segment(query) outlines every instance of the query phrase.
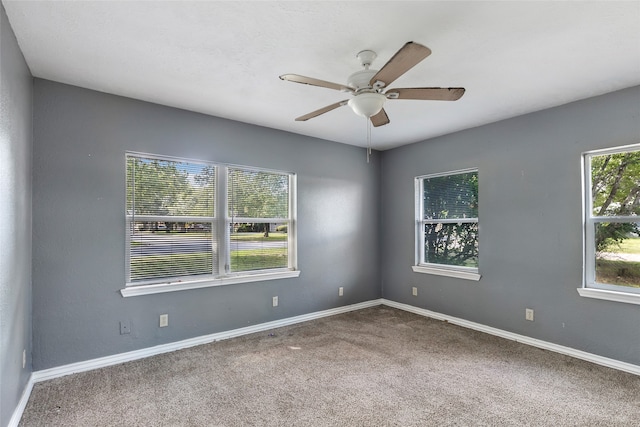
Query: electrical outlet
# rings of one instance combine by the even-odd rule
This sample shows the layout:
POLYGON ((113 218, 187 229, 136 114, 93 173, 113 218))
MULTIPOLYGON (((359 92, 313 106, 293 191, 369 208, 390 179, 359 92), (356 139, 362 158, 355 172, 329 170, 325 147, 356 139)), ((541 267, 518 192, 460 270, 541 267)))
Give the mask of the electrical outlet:
POLYGON ((22 368, 24 369, 26 366, 26 349, 23 349, 22 356, 22 368))
POLYGON ((417 296, 418 294, 418 292, 417 287, 412 287, 412 294, 413 296, 417 296))
POLYGON ((529 308, 526 308, 525 313, 525 319, 529 321, 534 321, 534 310, 529 308))
POLYGON ((343 287, 339 287, 338 294, 339 296, 343 296, 344 292, 344 288, 343 287))
POLYGON ((168 314, 161 314, 159 318, 159 327, 167 327, 168 325, 168 314))
POLYGON ((272 303, 273 307, 277 307, 279 302, 278 300, 278 296, 274 296, 272 299, 272 303))
POLYGON ((120 321, 120 333, 121 335, 130 334, 131 330, 130 323, 129 321, 120 321))

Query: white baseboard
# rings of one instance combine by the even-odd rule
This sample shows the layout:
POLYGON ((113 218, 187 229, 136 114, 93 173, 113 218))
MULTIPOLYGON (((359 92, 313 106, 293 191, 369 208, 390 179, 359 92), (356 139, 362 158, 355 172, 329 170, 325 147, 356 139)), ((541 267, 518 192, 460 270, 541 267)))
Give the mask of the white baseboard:
POLYGON ((384 305, 427 317, 448 322, 453 324, 547 350, 570 356, 604 366, 638 375, 640 375, 640 366, 608 358, 499 329, 432 311, 409 305, 385 299, 378 299, 365 302, 307 314, 218 333, 198 337, 171 343, 104 357, 33 372, 9 423, 9 427, 17 427, 27 403, 35 383, 77 373, 114 365, 195 346, 308 321, 380 305, 384 305))
POLYGON ((34 375, 30 375, 29 379, 22 394, 17 406, 14 411, 12 416, 8 424, 8 427, 16 427, 18 426, 25 408, 27 404, 34 385, 33 376, 34 375))
POLYGON ((416 314, 435 319, 444 321, 464 327, 518 342, 580 359, 611 368, 630 373, 640 376, 640 366, 597 355, 583 351, 537 339, 499 329, 421 308, 385 299, 383 299, 382 304, 387 306, 396 308, 416 314))
POLYGON ((32 376, 34 383, 86 371, 114 365, 195 346, 277 328, 303 322, 353 311, 376 306, 382 304, 382 299, 355 304, 326 310, 254 325, 237 329, 207 335, 170 343, 133 351, 70 364, 33 372, 32 376))

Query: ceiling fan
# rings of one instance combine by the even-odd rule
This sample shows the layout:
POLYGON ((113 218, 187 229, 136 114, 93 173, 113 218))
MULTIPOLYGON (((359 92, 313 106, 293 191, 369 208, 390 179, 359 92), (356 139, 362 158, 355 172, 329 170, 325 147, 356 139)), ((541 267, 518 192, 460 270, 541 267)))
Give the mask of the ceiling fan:
POLYGON ((390 84, 424 59, 431 54, 431 50, 423 45, 412 42, 407 42, 379 71, 370 69, 371 64, 377 56, 375 52, 368 50, 361 51, 356 55, 364 69, 356 72, 349 76, 346 85, 339 84, 295 74, 281 74, 280 79, 293 82, 332 89, 350 93, 352 98, 329 105, 295 119, 297 121, 305 121, 345 105, 349 105, 355 113, 369 119, 375 127, 387 125, 390 121, 383 107, 386 100, 406 99, 419 100, 433 100, 454 101, 459 99, 465 92, 465 88, 447 88, 431 87, 409 88, 397 88, 387 89, 390 84))

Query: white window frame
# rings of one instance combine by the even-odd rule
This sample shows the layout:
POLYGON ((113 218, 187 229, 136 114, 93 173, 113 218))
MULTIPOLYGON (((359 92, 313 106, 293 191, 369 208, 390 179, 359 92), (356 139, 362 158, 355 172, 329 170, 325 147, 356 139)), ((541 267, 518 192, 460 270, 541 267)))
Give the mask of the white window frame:
POLYGON ((448 219, 428 220, 424 219, 423 179, 441 177, 461 174, 473 172, 478 173, 478 168, 470 168, 447 172, 417 176, 414 180, 415 194, 415 265, 412 266, 412 270, 417 273, 431 274, 476 281, 480 280, 481 276, 477 267, 470 267, 449 265, 432 263, 425 262, 424 255, 425 236, 424 229, 426 224, 443 223, 478 223, 478 218, 448 219))
POLYGON ((297 264, 296 237, 295 221, 293 219, 296 206, 295 204, 296 184, 295 174, 291 173, 243 166, 227 165, 220 168, 219 178, 218 182, 221 183, 223 188, 219 188, 221 196, 219 197, 224 197, 224 203, 220 203, 220 217, 224 217, 224 223, 220 221, 224 228, 224 240, 226 244, 221 249, 222 256, 219 257, 222 268, 218 271, 225 271, 227 276, 231 277, 238 276, 242 276, 281 272, 295 271, 297 264), (289 195, 289 218, 268 218, 230 217, 228 211, 228 191, 229 169, 241 169, 246 171, 265 172, 288 176, 289 195), (231 223, 274 223, 287 225, 288 265, 286 268, 276 268, 265 270, 242 271, 234 273, 230 272, 230 235, 231 223))
POLYGON ((640 151, 640 144, 632 144, 630 145, 589 151, 582 154, 581 172, 583 178, 582 182, 583 204, 582 212, 583 222, 583 286, 577 289, 580 296, 590 298, 635 304, 640 304, 640 289, 614 285, 597 283, 595 279, 595 264, 596 260, 595 237, 595 224, 602 222, 640 222, 640 217, 636 216, 593 217, 592 204, 591 158, 597 156, 635 151, 640 151))
MULTIPOLYGON (((299 277, 300 272, 297 268, 297 208, 296 199, 297 189, 295 173, 268 169, 212 162, 208 161, 127 151, 125 157, 130 156, 168 161, 193 163, 214 166, 216 171, 214 203, 215 217, 187 217, 147 215, 134 215, 125 212, 126 219, 125 254, 126 281, 125 287, 119 291, 123 297, 128 297, 216 286, 299 277), (246 271, 230 273, 230 225, 232 220, 228 214, 228 168, 280 174, 289 176, 289 217, 275 219, 279 223, 287 224, 288 267, 284 268, 246 271), (130 228, 133 221, 176 221, 176 219, 187 222, 210 222, 212 233, 213 262, 218 264, 213 266, 211 275, 195 276, 179 276, 175 278, 130 282, 130 228), (216 266, 218 273, 214 274, 216 266)), ((265 218, 233 218, 237 222, 265 222, 265 218)), ((272 218, 266 220, 272 223, 272 218)))

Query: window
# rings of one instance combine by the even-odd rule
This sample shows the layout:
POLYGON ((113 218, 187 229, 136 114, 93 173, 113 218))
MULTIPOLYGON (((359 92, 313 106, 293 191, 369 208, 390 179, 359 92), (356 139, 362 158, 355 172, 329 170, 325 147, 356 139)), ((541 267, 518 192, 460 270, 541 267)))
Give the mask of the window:
POLYGON ((234 272, 288 267, 288 243, 290 221, 289 208, 289 176, 286 174, 256 171, 236 168, 228 168, 228 213, 232 227, 230 241, 231 245, 230 258, 230 271, 234 272))
POLYGON ((474 280, 479 280, 478 267, 478 171, 473 169, 423 176, 415 178, 416 200, 416 265, 412 268, 416 272, 443 275, 474 280))
POLYGON ((584 195, 585 255, 584 287, 579 290, 581 295, 586 296, 640 304, 640 216, 640 144, 629 146, 595 151, 584 154, 584 178, 586 191, 584 195))
POLYGON ((120 292, 126 296, 232 283, 297 276, 295 249, 295 174, 133 153, 126 153, 126 218, 127 228, 126 273, 127 287, 120 292))

